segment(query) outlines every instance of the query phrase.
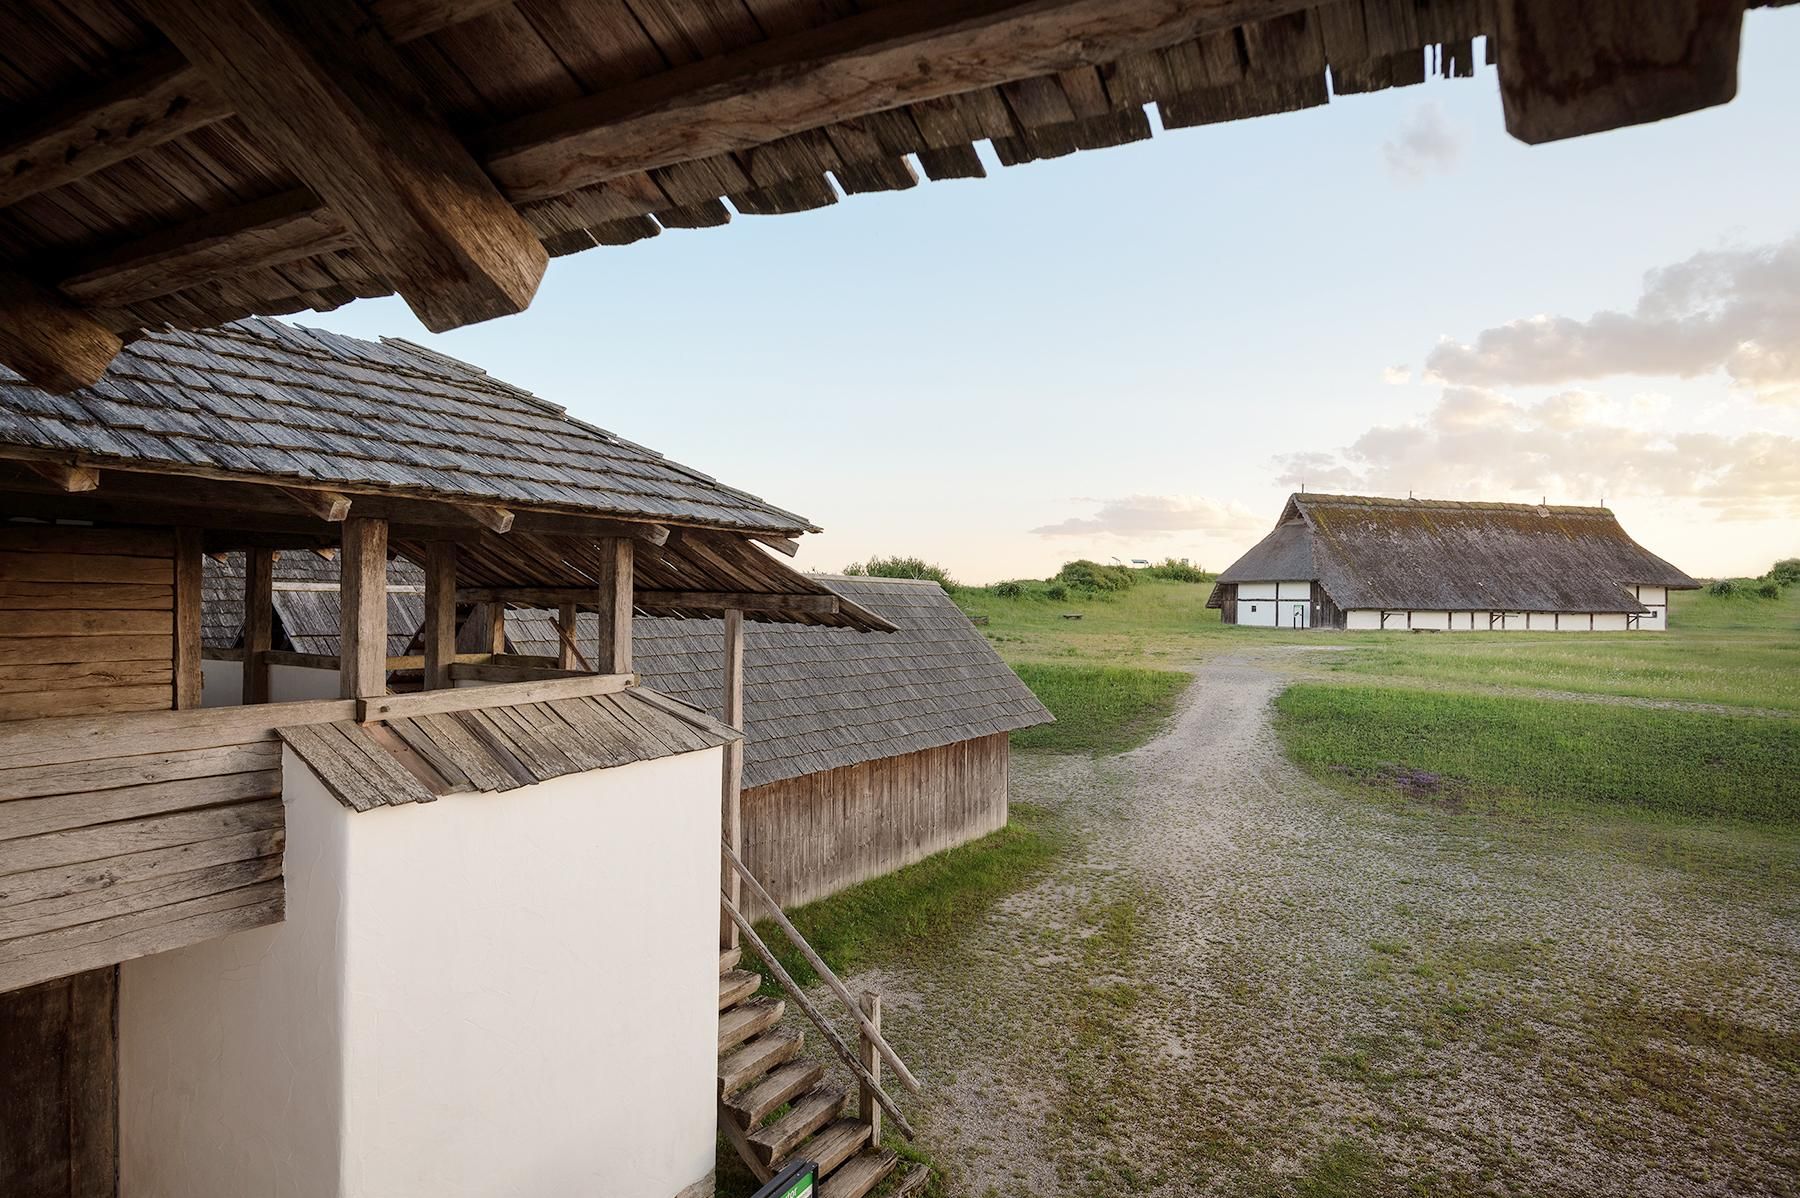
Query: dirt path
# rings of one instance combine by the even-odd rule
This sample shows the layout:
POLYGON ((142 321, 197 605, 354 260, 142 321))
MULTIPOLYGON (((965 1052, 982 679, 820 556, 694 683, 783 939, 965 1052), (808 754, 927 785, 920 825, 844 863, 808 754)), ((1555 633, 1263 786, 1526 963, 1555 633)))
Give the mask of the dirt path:
POLYGON ((1794 841, 1613 820, 1519 827, 1483 817, 1342 798, 1287 765, 1269 723, 1269 703, 1285 676, 1259 651, 1204 663, 1172 729, 1145 748, 1113 759, 1022 757, 1015 763, 1014 799, 1052 807, 1074 846, 1054 875, 994 909, 943 958, 864 978, 889 994, 889 1026, 931 1092, 920 1110, 925 1146, 950 1169, 952 1195, 1119 1194, 1800 1194, 1800 910, 1794 841))

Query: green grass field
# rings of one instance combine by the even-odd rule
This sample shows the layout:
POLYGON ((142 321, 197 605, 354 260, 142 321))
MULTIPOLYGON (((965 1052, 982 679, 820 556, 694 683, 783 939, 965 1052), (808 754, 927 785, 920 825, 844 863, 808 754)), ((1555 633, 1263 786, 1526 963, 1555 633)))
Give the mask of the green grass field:
POLYGON ((1125 751, 1149 740, 1164 724, 1191 676, 1179 671, 1026 662, 1015 667, 1020 676, 1056 718, 1056 722, 1015 732, 1011 742, 1015 749, 1070 753, 1111 754, 1125 751))

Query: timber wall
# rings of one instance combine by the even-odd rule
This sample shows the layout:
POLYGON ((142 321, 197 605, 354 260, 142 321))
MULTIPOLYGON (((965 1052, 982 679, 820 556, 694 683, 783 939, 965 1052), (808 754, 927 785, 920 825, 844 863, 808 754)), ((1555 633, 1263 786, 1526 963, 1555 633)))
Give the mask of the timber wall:
POLYGON ((1007 822, 1009 735, 1000 733, 939 747, 833 769, 744 790, 742 798, 743 842, 745 863, 782 906, 803 904, 997 830, 1007 822))
POLYGON ((152 530, 116 530, 23 524, 0 527, 0 720, 166 709, 173 705, 173 534, 152 530))

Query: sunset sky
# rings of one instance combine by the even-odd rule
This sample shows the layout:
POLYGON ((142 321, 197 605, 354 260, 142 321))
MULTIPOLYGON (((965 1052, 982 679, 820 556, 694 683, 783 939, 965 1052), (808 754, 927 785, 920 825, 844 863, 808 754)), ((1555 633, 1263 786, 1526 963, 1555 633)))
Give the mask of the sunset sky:
POLYGON ((1753 11, 1746 19, 1738 100, 1721 109, 1569 142, 1528 148, 1505 135, 1493 69, 1238 124, 1170 132, 1131 146, 1005 169, 981 146, 991 177, 853 198, 814 213, 754 218, 556 260, 528 313, 436 337, 397 300, 366 301, 297 321, 363 336, 400 335, 468 360, 601 426, 806 515, 827 530, 805 540, 800 565, 831 570, 872 554, 920 554, 972 583, 1052 573, 1064 559, 1185 556, 1218 570, 1265 533, 1291 489, 1611 505, 1640 542, 1695 575, 1753 573, 1800 550, 1800 142, 1800 9, 1753 11))

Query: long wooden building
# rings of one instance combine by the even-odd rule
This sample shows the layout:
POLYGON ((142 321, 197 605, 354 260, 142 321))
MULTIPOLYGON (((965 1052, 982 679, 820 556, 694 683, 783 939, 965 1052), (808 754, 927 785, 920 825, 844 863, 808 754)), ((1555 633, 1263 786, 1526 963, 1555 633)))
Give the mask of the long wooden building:
MULTIPOLYGON (((634 664, 633 612, 715 618, 740 645, 744 620, 789 621, 879 638, 894 626, 774 557, 811 522, 594 427, 469 366, 402 342, 373 343, 256 319, 204 334, 162 333, 135 342, 98 386, 59 396, 0 379, 0 1193, 10 1198, 288 1194, 319 1198, 547 1192, 709 1197, 721 1128, 760 1175, 802 1151, 860 1195, 899 1165, 879 1139, 880 1111, 909 1128, 863 1054, 917 1084, 860 1010, 838 1044, 852 1084, 869 1085, 869 1112, 848 1113, 849 1088, 808 1071, 782 1074, 807 1121, 747 1099, 800 1045, 739 962, 740 884, 756 895, 736 818, 740 731, 644 683, 634 664), (336 627, 329 656, 275 645, 275 554, 329 569, 336 627), (548 596, 570 634, 563 661, 506 652, 506 607, 548 596), (208 555, 237 555, 234 659, 204 661, 208 555), (410 564, 420 625, 398 642, 391 635, 390 557, 410 564), (457 632, 474 626, 493 639, 459 652, 457 632)), ((719 660, 721 689, 742 693, 739 656, 719 660)), ((809 1019, 830 1023, 795 989, 809 1019)))
POLYGON ((1273 531, 1218 576, 1207 606, 1221 610, 1223 622, 1261 627, 1433 631, 1659 631, 1668 628, 1668 592, 1698 587, 1698 582, 1632 540, 1608 508, 1299 493, 1290 496, 1273 531))
MULTIPOLYGON (((807 902, 996 830, 1008 820, 1009 733, 1053 718, 937 583, 913 580, 811 575, 832 591, 895 626, 893 635, 865 636, 854 630, 783 623, 759 623, 744 633, 742 842, 744 860, 782 906, 807 902)), ((634 665, 644 684, 723 719, 724 622, 639 615, 634 622, 634 665)), ((275 568, 273 642, 296 660, 337 654, 340 604, 332 565, 311 555, 285 555, 275 568)), ((231 666, 241 643, 241 557, 208 562, 207 649, 226 697, 232 694, 231 666)), ((422 615, 422 573, 398 561, 389 573, 390 649, 408 653, 422 615)), ((562 648, 556 613, 523 607, 505 613, 507 650, 549 662, 562 648)), ((579 614, 576 650, 594 640, 593 613, 579 614)))

